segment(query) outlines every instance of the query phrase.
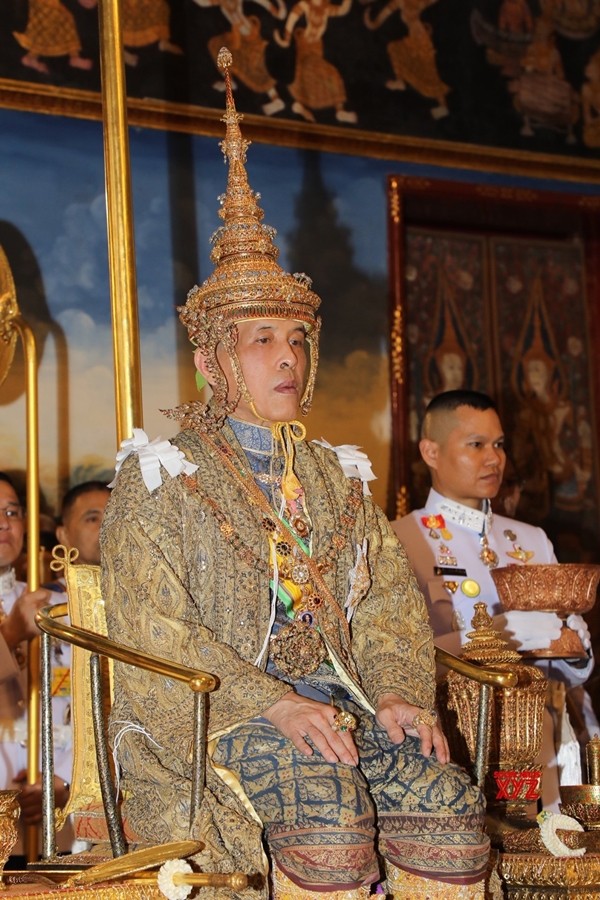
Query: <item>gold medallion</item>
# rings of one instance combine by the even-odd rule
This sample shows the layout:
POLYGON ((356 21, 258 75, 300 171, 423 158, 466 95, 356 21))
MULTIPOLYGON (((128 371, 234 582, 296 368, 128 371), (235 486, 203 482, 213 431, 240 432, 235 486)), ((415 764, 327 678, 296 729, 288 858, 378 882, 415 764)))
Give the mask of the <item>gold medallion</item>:
POLYGON ((270 639, 270 658, 280 671, 294 680, 298 680, 304 676, 315 672, 319 666, 327 657, 327 651, 321 636, 317 630, 299 619, 295 619, 289 624, 285 626, 275 635, 270 639))
POLYGON ((476 580, 472 579, 465 579, 461 584, 461 590, 464 595, 470 598, 474 598, 478 596, 481 590, 480 586, 476 580))
POLYGON ((305 584, 309 581, 310 573, 308 567, 305 563, 297 563, 292 567, 291 576, 294 582, 299 585, 305 584))
POLYGON ((489 568, 496 568, 498 564, 499 560, 497 553, 491 548, 490 549, 487 537, 484 535, 481 540, 482 549, 479 556, 482 562, 489 568))

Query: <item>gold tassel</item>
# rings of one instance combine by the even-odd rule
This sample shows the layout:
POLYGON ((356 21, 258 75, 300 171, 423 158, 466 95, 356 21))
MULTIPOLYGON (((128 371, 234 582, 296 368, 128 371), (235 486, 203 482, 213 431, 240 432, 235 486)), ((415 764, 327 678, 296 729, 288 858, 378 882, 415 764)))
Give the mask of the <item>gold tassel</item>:
POLYGON ((367 900, 370 894, 370 886, 364 886, 350 890, 328 891, 311 891, 294 884, 277 866, 273 866, 273 900, 312 900, 347 900, 367 900))
POLYGON ((297 500, 302 487, 293 469, 295 454, 294 444, 304 439, 306 435, 306 427, 301 423, 295 420, 289 422, 277 422, 272 425, 272 432, 275 440, 281 442, 284 459, 284 469, 281 487, 283 496, 286 502, 297 500))
POLYGON ((485 884, 483 880, 471 885, 455 885, 418 876, 400 869, 386 861, 385 865, 386 871, 388 897, 397 900, 409 897, 413 900, 484 900, 485 894, 485 884))

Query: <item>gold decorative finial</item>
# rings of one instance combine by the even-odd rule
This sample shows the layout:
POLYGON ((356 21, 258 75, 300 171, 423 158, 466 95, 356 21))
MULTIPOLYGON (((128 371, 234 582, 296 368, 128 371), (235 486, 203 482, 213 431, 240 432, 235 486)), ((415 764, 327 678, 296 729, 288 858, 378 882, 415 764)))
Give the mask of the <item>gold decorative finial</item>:
POLYGON ((483 601, 474 604, 474 615, 471 621, 474 630, 466 634, 469 640, 462 649, 461 655, 467 660, 488 666, 492 666, 501 663, 521 663, 521 657, 519 653, 511 648, 507 642, 493 627, 493 621, 487 610, 487 606, 483 601))
POLYGON ((8 260, 1 246, 0 249, 0 385, 5 380, 13 361, 18 332, 15 326, 15 320, 19 315, 19 309, 17 304, 15 284, 8 260))
POLYGON ((231 53, 226 47, 222 47, 218 54, 217 60, 217 64, 219 69, 224 70, 228 69, 232 66, 233 62, 233 58, 231 53))
POLYGON ((594 785, 600 785, 600 738, 598 734, 594 734, 591 740, 586 745, 586 749, 587 779, 589 784, 594 785))

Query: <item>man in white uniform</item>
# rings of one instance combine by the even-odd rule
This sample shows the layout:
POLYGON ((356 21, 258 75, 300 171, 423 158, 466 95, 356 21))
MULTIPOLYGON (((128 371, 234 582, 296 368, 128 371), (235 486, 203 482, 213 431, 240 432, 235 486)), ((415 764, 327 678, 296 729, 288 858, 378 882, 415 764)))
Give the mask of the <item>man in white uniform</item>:
MULTIPOLYGON (((456 654, 467 640, 476 602, 485 602, 496 628, 519 651, 546 649, 560 634, 562 623, 556 613, 531 611, 503 611, 491 573, 496 566, 557 563, 552 544, 542 529, 492 513, 491 502, 500 489, 506 459, 503 430, 493 401, 486 395, 473 391, 455 390, 436 395, 428 406, 423 422, 420 452, 429 469, 433 485, 424 507, 393 523, 393 528, 406 550, 427 604, 436 644, 456 654)), ((549 676, 572 687, 584 684, 594 665, 588 628, 580 615, 570 615, 566 625, 579 633, 589 657, 582 660, 539 660, 536 664, 544 667, 549 676)), ((555 808, 558 801, 558 782, 550 770, 557 765, 551 725, 545 739, 543 797, 544 807, 555 808)), ((586 705, 588 727, 598 726, 590 704, 586 705)))
MULTIPOLYGON (((24 510, 10 477, 0 471, 0 789, 20 788, 21 825, 38 825, 41 821, 41 780, 35 785, 26 784, 27 748, 27 656, 30 640, 41 635, 34 619, 36 611, 57 599, 57 595, 43 588, 30 593, 25 584, 16 580, 13 565, 22 551, 24 534, 24 510)), ((64 806, 68 797, 71 768, 70 688, 68 647, 57 643, 53 649, 53 704, 55 751, 55 791, 57 806, 64 806)), ((22 851, 18 844, 13 851, 17 855, 22 851)))

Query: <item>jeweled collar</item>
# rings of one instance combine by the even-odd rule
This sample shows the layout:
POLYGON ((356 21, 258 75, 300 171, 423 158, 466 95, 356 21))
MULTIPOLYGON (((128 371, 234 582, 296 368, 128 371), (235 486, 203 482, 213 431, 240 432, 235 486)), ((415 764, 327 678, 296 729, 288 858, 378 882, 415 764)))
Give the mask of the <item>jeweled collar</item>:
POLYGON ((433 506, 448 520, 460 525, 481 535, 485 534, 490 530, 492 519, 492 511, 490 502, 486 499, 483 500, 483 508, 479 510, 471 508, 450 499, 431 489, 427 501, 427 508, 433 506))
POLYGON ((16 582, 16 575, 14 569, 10 567, 7 571, 0 573, 0 595, 5 594, 14 589, 16 582))

